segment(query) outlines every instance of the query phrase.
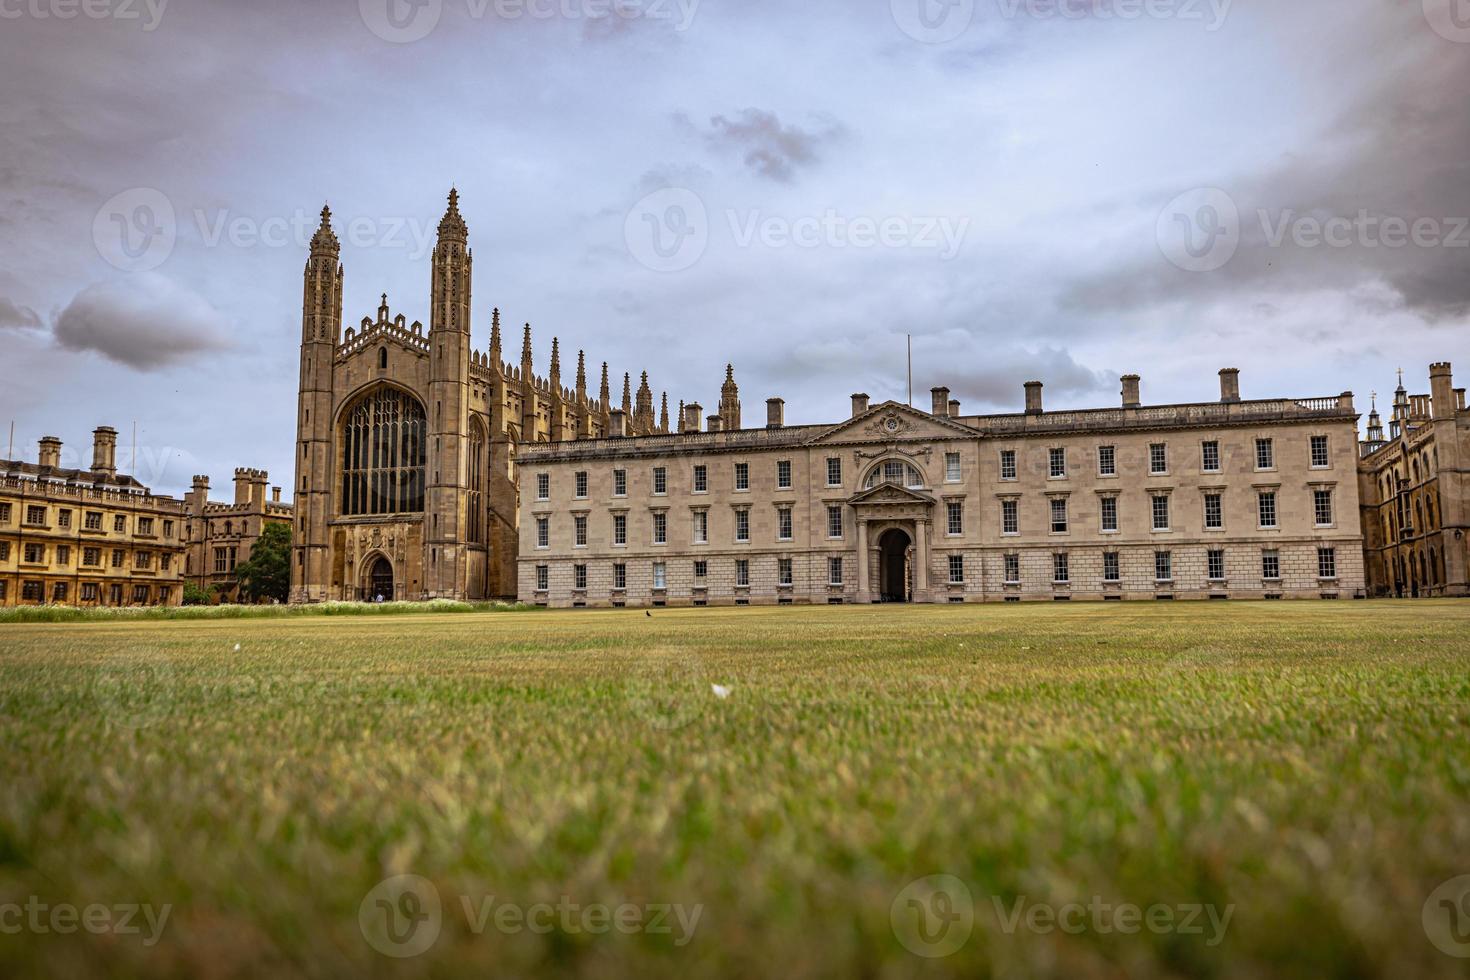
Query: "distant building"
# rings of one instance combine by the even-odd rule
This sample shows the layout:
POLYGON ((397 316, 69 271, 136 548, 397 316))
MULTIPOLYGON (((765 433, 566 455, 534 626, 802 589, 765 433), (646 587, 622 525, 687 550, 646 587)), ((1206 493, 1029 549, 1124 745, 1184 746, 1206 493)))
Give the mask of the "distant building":
POLYGON ((279 487, 267 502, 264 470, 236 470, 236 504, 208 503, 208 478, 195 476, 193 489, 183 500, 153 493, 133 476, 116 472, 116 431, 106 425, 95 430, 91 469, 61 467, 62 440, 50 435, 40 440, 37 463, 0 459, 0 605, 146 606, 180 604, 187 580, 229 601, 237 597, 234 565, 247 559, 266 522, 290 522, 291 504, 279 501, 279 487))
POLYGON ((1369 591, 1376 596, 1470 596, 1466 533, 1470 531, 1470 417, 1464 388, 1453 388, 1451 364, 1442 362, 1429 366, 1430 394, 1409 395, 1399 375, 1387 437, 1375 401, 1370 412, 1366 440, 1362 441, 1359 478, 1369 591))
POLYGON ((155 495, 132 476, 118 473, 115 465, 116 431, 104 425, 94 431, 93 463, 89 470, 61 467, 62 440, 50 435, 40 440, 37 463, 0 459, 0 604, 62 604, 86 606, 176 605, 181 599, 184 510, 179 499, 155 495))
POLYGON ((553 606, 1010 601, 1045 599, 1356 597, 1365 593, 1357 477, 1357 419, 1351 394, 1242 401, 1235 369, 1223 369, 1218 402, 1144 406, 1138 376, 1124 376, 1120 407, 1056 412, 1043 410, 1041 382, 1026 383, 1024 413, 966 416, 945 388, 933 388, 930 412, 854 394, 850 418, 839 423, 787 427, 781 399, 770 399, 764 428, 742 429, 737 385, 728 367, 718 412, 701 432, 700 405, 688 405, 678 434, 625 434, 621 412, 613 412, 610 437, 527 446, 520 452, 521 504, 518 593, 521 599, 553 606))
POLYGON ((224 602, 239 601, 239 589, 235 571, 237 565, 250 559, 254 545, 268 524, 279 523, 291 527, 293 504, 280 501, 281 487, 271 487, 267 498, 268 474, 265 470, 237 468, 234 474, 234 503, 215 502, 208 499, 209 477, 200 475, 193 476, 192 488, 184 497, 186 516, 184 536, 186 546, 184 576, 186 580, 224 602))

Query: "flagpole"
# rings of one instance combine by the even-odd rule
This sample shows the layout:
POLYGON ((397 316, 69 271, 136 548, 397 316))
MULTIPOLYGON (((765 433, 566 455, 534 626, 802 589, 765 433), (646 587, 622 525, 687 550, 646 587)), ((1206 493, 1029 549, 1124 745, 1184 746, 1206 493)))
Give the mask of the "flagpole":
POLYGON ((908 404, 912 409, 913 401, 912 360, 912 337, 909 333, 907 336, 907 364, 908 404))

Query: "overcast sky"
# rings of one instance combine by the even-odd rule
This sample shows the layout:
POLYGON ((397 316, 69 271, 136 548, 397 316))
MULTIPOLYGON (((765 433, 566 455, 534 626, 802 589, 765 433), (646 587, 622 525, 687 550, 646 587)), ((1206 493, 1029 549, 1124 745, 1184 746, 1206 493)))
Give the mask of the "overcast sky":
POLYGON ((609 15, 606 0, 0 0, 0 339, 5 354, 0 423, 14 419, 17 456, 33 461, 37 437, 55 433, 86 462, 95 425, 139 431, 139 477, 168 493, 206 472, 224 497, 234 466, 265 467, 289 492, 305 245, 324 201, 334 209, 346 273, 344 328, 375 312, 384 291, 394 311, 428 322, 428 254, 449 186, 457 184, 475 255, 474 343, 486 347, 492 306, 508 324, 533 323, 538 373, 558 335, 570 384, 577 348, 620 375, 648 370, 655 391, 715 408, 725 362, 734 361, 747 425, 764 422, 764 398, 782 395, 791 424, 842 419, 850 392, 905 398, 904 334, 913 333, 915 404, 946 383, 969 411, 1019 411, 1024 380, 1042 379, 1048 408, 1116 405, 1120 373, 1141 373, 1145 403, 1215 399, 1219 367, 1240 366, 1244 397, 1307 396, 1391 391, 1397 366, 1420 392, 1430 360, 1457 360, 1459 385, 1469 380, 1470 242, 1470 2, 1448 0, 1026 0, 643 0, 609 15))

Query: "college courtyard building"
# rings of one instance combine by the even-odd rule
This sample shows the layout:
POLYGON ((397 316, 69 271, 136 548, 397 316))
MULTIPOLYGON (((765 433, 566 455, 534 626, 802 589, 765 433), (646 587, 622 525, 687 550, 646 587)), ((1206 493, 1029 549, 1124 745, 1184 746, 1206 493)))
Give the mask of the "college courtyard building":
POLYGON ((491 313, 488 349, 471 344, 472 253, 457 194, 451 190, 432 257, 428 326, 391 311, 385 295, 376 313, 343 330, 341 250, 325 207, 303 273, 291 600, 297 602, 364 599, 505 598, 558 607, 580 606, 1152 599, 1303 598, 1470 594, 1466 576, 1466 473, 1470 419, 1447 363, 1431 367, 1432 392, 1397 398, 1390 437, 1373 427, 1361 442, 1353 394, 1244 400, 1237 371, 1226 367, 1208 401, 1145 406, 1138 376, 1125 376, 1114 408, 1046 411, 1041 381, 1026 383, 1019 413, 965 414, 944 388, 933 388, 929 411, 854 394, 848 418, 830 424, 787 426, 781 398, 767 400, 765 421, 746 427, 733 368, 727 368, 714 412, 681 401, 671 420, 667 392, 656 402, 645 372, 635 394, 629 374, 615 403, 604 362, 598 395, 589 394, 585 355, 578 351, 574 382, 563 384, 559 342, 553 338, 546 374, 537 374, 528 323, 517 364, 503 358, 499 309, 491 313))
POLYGON ((837 424, 787 427, 780 399, 768 401, 764 428, 742 429, 732 372, 728 372, 719 412, 703 430, 694 405, 677 434, 633 437, 614 437, 526 447, 524 454, 519 595, 550 606, 1009 601, 1048 599, 1356 597, 1367 592, 1359 514, 1357 417, 1350 394, 1300 399, 1242 400, 1236 370, 1224 369, 1218 401, 1145 407, 1137 375, 1123 377, 1121 405, 1111 409, 1046 412, 1040 382, 1026 383, 1021 414, 964 415, 946 388, 934 388, 929 412, 854 394, 849 418, 837 424))
MULTIPOLYGON (((117 432, 110 425, 94 429, 91 466, 63 466, 63 441, 52 435, 39 440, 37 461, 0 460, 0 606, 59 605, 94 607, 177 605, 182 601, 185 580, 220 582, 215 594, 227 597, 235 594, 232 574, 197 580, 191 569, 199 554, 208 551, 212 537, 200 516, 222 506, 207 502, 207 478, 195 477, 195 498, 183 500, 155 493, 131 475, 118 472, 116 461, 117 432)), ((244 556, 259 532, 231 540, 233 547, 244 547, 244 556)), ((275 518, 289 520, 290 505, 277 502, 275 518)), ((236 471, 257 475, 264 480, 263 471, 236 471)))

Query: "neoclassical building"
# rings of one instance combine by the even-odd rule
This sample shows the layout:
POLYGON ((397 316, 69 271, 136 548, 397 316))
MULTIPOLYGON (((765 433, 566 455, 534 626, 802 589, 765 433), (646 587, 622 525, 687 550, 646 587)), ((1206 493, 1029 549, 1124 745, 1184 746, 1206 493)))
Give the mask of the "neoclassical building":
POLYGON ((629 432, 616 411, 606 437, 525 447, 519 459, 522 490, 518 593, 523 600, 554 606, 1019 601, 1024 599, 1351 598, 1365 594, 1357 471, 1358 443, 1353 395, 1243 400, 1236 370, 1221 370, 1218 401, 1144 406, 1137 375, 1122 377, 1121 405, 1091 410, 1046 411, 1040 381, 1025 384, 1024 412, 966 416, 944 387, 933 389, 930 411, 854 394, 849 418, 832 424, 786 426, 782 400, 768 400, 765 427, 743 429, 734 375, 728 368, 719 411, 702 427, 697 404, 685 411, 678 434, 629 432))
POLYGON ((1367 439, 1362 443, 1359 476, 1366 550, 1366 569, 1370 593, 1376 596, 1470 596, 1466 535, 1470 530, 1470 422, 1465 389, 1453 387, 1451 364, 1439 361, 1429 367, 1430 393, 1410 395, 1404 387, 1400 371, 1387 437, 1375 402, 1369 416, 1367 439))
MULTIPOLYGON (((598 396, 589 397, 584 354, 578 351, 574 384, 563 385, 559 344, 553 339, 547 374, 534 373, 530 324, 524 328, 519 365, 503 360, 499 310, 492 312, 489 350, 474 350, 471 341, 472 255, 456 192, 451 189, 432 258, 428 326, 390 311, 386 294, 374 315, 343 331, 343 271, 339 243, 324 207, 305 267, 294 498, 292 602, 385 598, 403 599, 513 597, 516 591, 517 513, 516 460, 523 445, 606 436, 613 408, 605 361, 598 396)), ((625 373, 621 407, 627 430, 645 436, 669 429, 666 394, 657 418, 646 371, 635 396, 625 373)))

